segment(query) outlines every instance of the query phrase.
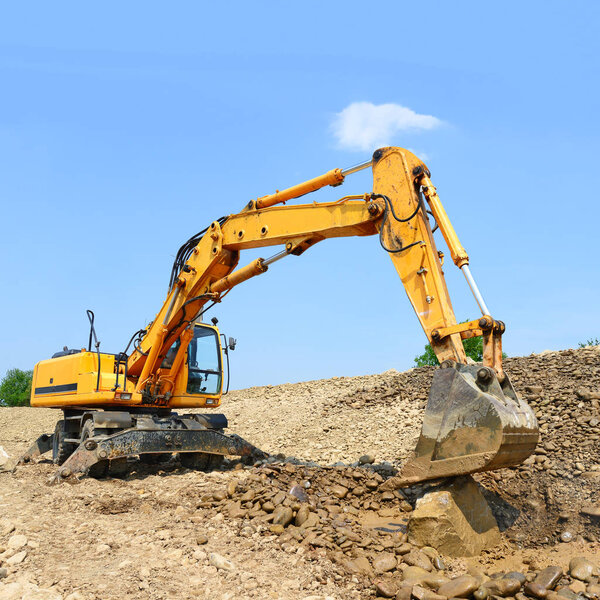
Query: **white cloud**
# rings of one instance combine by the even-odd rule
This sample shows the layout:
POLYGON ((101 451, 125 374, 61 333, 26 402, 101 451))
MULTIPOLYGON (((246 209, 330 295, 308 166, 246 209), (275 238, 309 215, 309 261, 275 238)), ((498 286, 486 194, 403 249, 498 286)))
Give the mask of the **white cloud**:
POLYGON ((354 102, 335 115, 332 125, 332 132, 341 148, 353 150, 371 150, 391 144, 396 134, 407 131, 430 130, 442 125, 442 121, 433 116, 419 114, 408 108, 400 105, 391 103, 378 105, 368 102, 354 102))

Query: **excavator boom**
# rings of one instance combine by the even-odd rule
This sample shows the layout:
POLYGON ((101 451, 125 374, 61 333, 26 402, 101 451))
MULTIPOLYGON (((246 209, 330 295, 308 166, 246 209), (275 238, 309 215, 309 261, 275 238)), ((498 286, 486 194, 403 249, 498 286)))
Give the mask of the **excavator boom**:
MULTIPOLYGON (((308 181, 248 202, 241 212, 220 218, 180 247, 173 267, 167 298, 153 322, 137 334, 134 351, 107 358, 113 375, 101 374, 99 351, 95 370, 91 343, 86 359, 98 375, 96 389, 49 397, 32 391, 32 404, 61 407, 98 405, 107 410, 118 407, 157 408, 219 406, 223 384, 208 386, 209 378, 223 373, 221 364, 197 373, 196 348, 210 338, 210 332, 199 333, 198 322, 204 312, 242 282, 266 272, 271 264, 289 255, 300 255, 317 243, 330 238, 354 236, 377 236, 382 249, 390 256, 417 316, 442 368, 436 370, 415 455, 404 467, 398 479, 404 484, 519 464, 533 452, 538 440, 538 424, 529 406, 518 397, 502 367, 502 337, 505 325, 492 317, 469 270, 469 258, 449 220, 424 163, 412 153, 399 147, 377 149, 370 160, 347 170, 335 169, 308 181), (442 268, 445 255, 437 249, 433 233, 439 227, 455 265, 462 270, 482 314, 468 323, 457 324, 442 268), (335 203, 283 204, 327 186, 339 186, 350 174, 371 166, 373 173, 373 189, 366 193, 343 197, 335 203), (462 341, 473 336, 483 336, 483 364, 468 365, 462 341), (280 245, 280 252, 237 269, 241 251, 280 245)), ((49 375, 56 367, 44 365, 49 375)))

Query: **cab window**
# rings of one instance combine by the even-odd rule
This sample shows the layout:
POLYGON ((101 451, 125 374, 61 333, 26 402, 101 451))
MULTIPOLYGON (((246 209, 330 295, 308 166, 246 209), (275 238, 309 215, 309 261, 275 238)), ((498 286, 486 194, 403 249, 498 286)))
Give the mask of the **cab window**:
POLYGON ((188 347, 188 371, 187 394, 198 394, 217 395, 221 390, 222 372, 218 338, 215 330, 197 324, 194 329, 194 336, 188 347))

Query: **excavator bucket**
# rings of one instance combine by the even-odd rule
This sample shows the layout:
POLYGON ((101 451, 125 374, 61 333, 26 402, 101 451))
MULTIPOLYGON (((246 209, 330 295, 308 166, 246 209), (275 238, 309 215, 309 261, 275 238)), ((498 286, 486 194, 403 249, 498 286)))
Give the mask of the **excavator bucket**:
POLYGON ((535 449, 539 436, 537 420, 531 408, 518 397, 506 374, 501 382, 492 369, 478 365, 466 365, 453 363, 435 371, 426 409, 421 434, 413 456, 403 467, 398 477, 400 486, 408 486, 422 481, 497 469, 521 464, 535 449))

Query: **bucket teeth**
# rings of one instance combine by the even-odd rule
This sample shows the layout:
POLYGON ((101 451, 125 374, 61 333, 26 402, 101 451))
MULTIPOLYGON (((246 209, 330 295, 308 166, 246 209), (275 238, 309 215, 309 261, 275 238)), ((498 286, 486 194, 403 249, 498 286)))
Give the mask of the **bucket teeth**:
POLYGON ((500 382, 490 369, 482 369, 481 365, 467 365, 457 364, 448 368, 441 368, 435 372, 424 416, 422 430, 413 457, 404 466, 399 476, 402 485, 410 485, 421 481, 497 469, 521 464, 535 449, 539 436, 537 420, 532 410, 515 392, 507 376, 500 382))

